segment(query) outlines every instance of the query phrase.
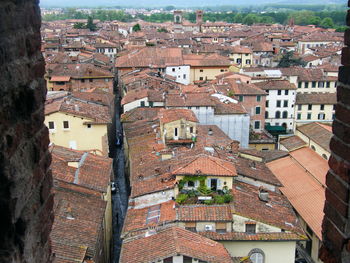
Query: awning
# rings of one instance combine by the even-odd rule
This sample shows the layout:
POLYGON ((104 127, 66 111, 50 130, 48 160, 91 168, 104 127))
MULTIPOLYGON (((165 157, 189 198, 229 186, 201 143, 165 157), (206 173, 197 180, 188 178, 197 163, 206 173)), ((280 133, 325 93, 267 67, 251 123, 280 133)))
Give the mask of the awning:
POLYGON ((50 80, 52 82, 66 82, 70 81, 70 78, 72 77, 68 76, 52 76, 50 80))

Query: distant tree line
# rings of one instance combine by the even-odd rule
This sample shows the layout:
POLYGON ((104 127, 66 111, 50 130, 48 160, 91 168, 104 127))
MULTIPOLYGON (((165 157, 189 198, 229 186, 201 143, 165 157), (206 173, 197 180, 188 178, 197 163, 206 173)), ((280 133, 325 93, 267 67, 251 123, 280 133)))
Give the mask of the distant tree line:
MULTIPOLYGON (((293 19, 296 25, 314 25, 326 28, 334 28, 338 31, 343 31, 346 29, 345 24, 346 10, 328 11, 315 11, 303 10, 301 11, 269 12, 259 13, 237 12, 205 12, 203 18, 204 21, 212 21, 210 22, 222 21, 232 23, 241 23, 249 25, 256 23, 266 23, 270 24, 275 23, 284 24, 288 24, 291 19, 293 19)), ((48 21, 70 19, 88 19, 89 16, 102 21, 108 21, 117 20, 123 22, 130 22, 136 19, 141 19, 148 22, 152 22, 161 23, 173 20, 173 15, 170 13, 158 13, 149 15, 139 14, 134 17, 121 10, 93 10, 90 14, 82 12, 72 8, 69 8, 64 10, 63 14, 50 14, 42 16, 44 21, 48 21)), ((184 13, 184 18, 195 23, 196 15, 193 11, 189 13, 184 13)), ((173 6, 170 6, 166 8, 172 10, 173 6)))

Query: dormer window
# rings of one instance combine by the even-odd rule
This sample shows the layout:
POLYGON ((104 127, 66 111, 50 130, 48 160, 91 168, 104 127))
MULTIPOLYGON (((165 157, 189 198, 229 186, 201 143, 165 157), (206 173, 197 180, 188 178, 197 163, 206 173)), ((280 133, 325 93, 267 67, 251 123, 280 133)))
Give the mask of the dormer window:
POLYGON ((255 234, 256 232, 256 225, 255 223, 251 223, 249 222, 245 224, 245 232, 249 234, 255 234))

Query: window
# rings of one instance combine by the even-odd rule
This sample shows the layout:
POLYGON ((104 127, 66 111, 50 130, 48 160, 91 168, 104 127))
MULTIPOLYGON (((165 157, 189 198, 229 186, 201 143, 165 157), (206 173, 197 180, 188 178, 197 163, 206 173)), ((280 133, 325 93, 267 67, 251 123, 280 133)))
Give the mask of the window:
POLYGON ((187 184, 188 187, 195 187, 195 182, 193 181, 188 181, 187 184))
POLYGON ((260 108, 259 106, 255 108, 255 113, 256 115, 260 115, 261 111, 261 106, 260 108))
POLYGON ((109 79, 107 78, 106 77, 105 82, 109 82, 109 79))
POLYGON ((239 101, 242 102, 244 101, 244 99, 243 95, 239 95, 239 101))
POLYGON ((279 100, 277 100, 276 107, 281 107, 281 101, 279 100))
POLYGON ((320 106, 320 110, 324 110, 324 106, 326 105, 322 104, 320 106))
POLYGON ((217 222, 216 225, 216 232, 219 233, 226 233, 226 223, 221 223, 217 222))
POLYGON ((289 94, 289 90, 285 90, 285 95, 288 95, 289 94))
POLYGON ((316 88, 317 81, 316 83, 316 81, 312 81, 312 88, 316 88))
POLYGON ((281 116, 281 115, 280 111, 276 111, 275 116, 275 118, 279 119, 281 116))
POLYGON ((336 108, 336 105, 333 105, 333 110, 337 109, 336 108))
POLYGON ((48 123, 48 128, 51 130, 55 129, 55 126, 54 122, 50 121, 48 123))
POLYGON ((200 72, 203 72, 203 69, 200 69, 200 72))
POLYGON ((149 107, 153 107, 153 103, 155 102, 149 102, 149 107))
POLYGON ((67 121, 63 121, 63 128, 65 129, 69 129, 69 122, 67 121))
POLYGON ((85 79, 81 79, 81 83, 84 83, 85 81, 85 79))
POLYGON ((254 129, 260 129, 260 121, 255 121, 254 124, 254 129))
POLYGON ((175 72, 175 68, 172 68, 172 72, 175 72))
POLYGON ((304 88, 308 88, 309 84, 308 82, 305 82, 305 84, 304 88))
POLYGON ((199 110, 201 108, 198 106, 196 106, 196 109, 199 110))
POLYGON ((261 96, 259 94, 256 98, 257 102, 260 102, 261 100, 261 96))
POLYGON ((324 82, 320 82, 322 81, 318 82, 318 88, 323 88, 324 86, 324 82))
POLYGON ((92 81, 93 83, 93 79, 89 79, 90 84, 92 81))
POLYGON ((288 118, 288 112, 286 111, 284 111, 282 115, 282 118, 288 118))
POLYGON ((307 115, 307 119, 310 120, 311 118, 311 113, 308 113, 307 115))
POLYGON ((245 226, 245 232, 248 233, 252 234, 256 233, 256 224, 254 223, 246 223, 245 226))
POLYGON ((314 145, 311 145, 311 149, 314 151, 316 151, 316 149, 314 145))
POLYGON ((87 128, 91 128, 93 126, 91 124, 87 124, 87 128))
POLYGON ((190 133, 193 133, 194 130, 193 127, 190 127, 190 133))
POLYGON ((300 120, 301 118, 301 113, 298 113, 297 115, 297 119, 300 120))
POLYGON ((308 110, 312 110, 312 104, 309 104, 308 106, 308 110))
POLYGON ((302 82, 298 82, 298 88, 301 88, 302 86, 302 82))
POLYGON ((193 232, 196 232, 196 223, 194 222, 186 222, 185 225, 185 229, 193 232))
POLYGON ((187 75, 186 77, 186 74, 183 74, 183 79, 186 79, 187 75))
POLYGON ((299 111, 302 110, 302 105, 298 105, 298 109, 299 111))
POLYGON ((284 100, 283 107, 288 107, 288 100, 284 100))
POLYGON ((330 82, 328 80, 326 83, 326 88, 330 88, 330 82))
POLYGON ((220 69, 220 72, 224 72, 224 69, 220 69))
POLYGON ((177 137, 178 135, 178 128, 174 128, 174 136, 177 137))
POLYGON ((252 263, 264 263, 264 259, 265 257, 264 252, 260 249, 254 248, 256 249, 251 250, 249 253, 249 257, 252 263))
POLYGON ((141 101, 140 104, 141 107, 145 107, 145 101, 141 101))
POLYGON ((265 104, 266 108, 270 107, 269 106, 269 101, 267 99, 265 104))
POLYGON ((328 158, 326 154, 322 154, 322 157, 326 160, 328 160, 328 158))
POLYGON ((200 77, 199 80, 203 80, 203 77, 200 77))
POLYGON ((323 113, 319 113, 318 116, 318 120, 324 120, 325 118, 325 114, 323 113))
POLYGON ((236 61, 237 61, 237 64, 241 64, 241 60, 242 61, 239 57, 236 61))
POLYGON ((250 65, 251 64, 251 60, 249 59, 247 59, 246 62, 247 65, 250 65))
POLYGON ((282 91, 280 90, 278 90, 278 95, 281 95, 282 93, 282 91))
POLYGON ((268 111, 265 111, 265 119, 268 119, 269 117, 268 111))
POLYGON ((335 114, 333 112, 332 116, 332 120, 335 120, 335 114))

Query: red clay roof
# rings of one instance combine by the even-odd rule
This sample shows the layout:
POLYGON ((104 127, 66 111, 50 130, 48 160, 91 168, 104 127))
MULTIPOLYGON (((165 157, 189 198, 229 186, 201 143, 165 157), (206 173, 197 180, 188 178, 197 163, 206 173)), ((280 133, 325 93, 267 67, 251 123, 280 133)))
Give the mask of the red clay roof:
POLYGON ((161 109, 158 115, 161 123, 168 123, 179 120, 183 119, 189 121, 194 122, 198 122, 198 120, 193 111, 188 109, 161 109))
POLYGON ((290 155, 306 170, 320 183, 325 186, 326 184, 326 175, 329 169, 328 163, 326 160, 316 153, 311 149, 307 147, 303 147, 303 148, 290 152, 290 155))
POLYGON ((280 140, 280 144, 284 146, 288 151, 292 151, 293 150, 298 149, 307 145, 301 138, 295 135, 285 138, 281 138, 280 140))
POLYGON ((237 173, 235 165, 233 163, 214 157, 203 154, 201 154, 194 159, 172 172, 172 174, 179 175, 196 175, 201 176, 199 175, 214 176, 223 176, 227 177, 233 176, 237 176, 237 173))
MULTIPOLYGON (((273 161, 267 164, 270 169, 276 176, 280 180, 283 185, 280 189, 282 193, 286 196, 294 208, 321 241, 322 239, 322 222, 324 215, 323 211, 325 200, 325 188, 293 158, 289 157, 284 157, 284 158, 273 161)), ((312 152, 314 156, 318 155, 314 152, 312 152)), ((309 159, 308 162, 313 161, 309 159)))
POLYGON ((172 227, 160 231, 153 235, 137 239, 125 240, 122 247, 120 261, 124 263, 133 263, 156 262, 159 260, 178 255, 184 255, 190 257, 199 259, 203 261, 214 263, 226 263, 233 262, 229 254, 223 245, 195 233, 176 227, 172 227))
POLYGON ((304 234, 300 226, 297 218, 287 198, 280 193, 268 191, 269 195, 269 202, 267 203, 260 200, 258 195, 259 191, 259 188, 245 183, 238 182, 234 182, 233 189, 233 196, 234 214, 236 214, 248 218, 289 231, 299 234, 304 234))
POLYGON ((202 205, 186 205, 182 206, 176 207, 177 221, 190 222, 192 221, 197 222, 201 221, 212 222, 219 221, 217 222, 229 221, 231 222, 233 218, 232 215, 233 212, 230 205, 214 205, 210 206, 202 205))

